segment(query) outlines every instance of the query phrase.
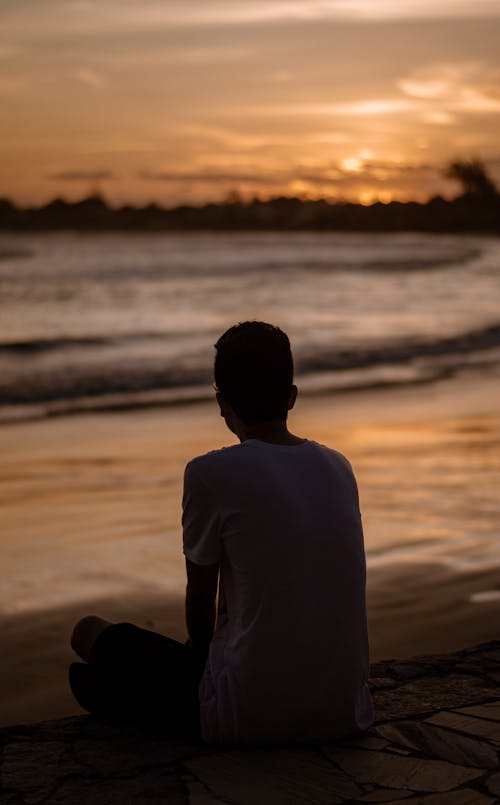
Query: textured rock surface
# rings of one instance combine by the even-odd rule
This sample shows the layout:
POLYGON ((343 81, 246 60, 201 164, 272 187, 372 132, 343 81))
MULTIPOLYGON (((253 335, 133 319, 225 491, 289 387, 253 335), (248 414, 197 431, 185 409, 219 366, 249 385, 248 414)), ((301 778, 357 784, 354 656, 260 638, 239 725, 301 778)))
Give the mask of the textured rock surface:
POLYGON ((7 804, 88 805, 136 803, 168 803, 188 805, 216 805, 221 802, 236 805, 301 805, 305 803, 424 803, 428 805, 486 805, 500 802, 500 694, 500 640, 450 655, 422 657, 406 661, 389 661, 372 665, 372 684, 376 707, 376 724, 368 734, 326 746, 221 751, 132 725, 102 723, 85 716, 0 729, 1 788, 0 801, 7 804))

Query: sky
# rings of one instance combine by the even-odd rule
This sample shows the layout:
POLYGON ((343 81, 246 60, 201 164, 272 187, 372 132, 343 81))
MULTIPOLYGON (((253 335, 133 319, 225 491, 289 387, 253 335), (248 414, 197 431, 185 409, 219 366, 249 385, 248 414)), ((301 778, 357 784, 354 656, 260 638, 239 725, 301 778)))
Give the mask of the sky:
POLYGON ((196 0, 0 0, 0 195, 23 205, 44 203, 57 196, 75 200, 98 190, 113 204, 156 202, 165 205, 223 199, 236 190, 245 198, 282 194, 362 201, 424 199, 436 194, 456 195, 460 187, 443 175, 449 160, 481 158, 500 184, 500 0, 196 0))

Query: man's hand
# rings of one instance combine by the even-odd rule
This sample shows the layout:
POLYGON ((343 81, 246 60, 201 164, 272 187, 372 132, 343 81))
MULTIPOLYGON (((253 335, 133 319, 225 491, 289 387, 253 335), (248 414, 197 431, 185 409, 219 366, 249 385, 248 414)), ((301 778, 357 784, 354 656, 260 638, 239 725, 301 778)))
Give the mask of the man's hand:
POLYGON ((204 668, 208 654, 209 645, 212 638, 215 626, 216 610, 215 606, 217 591, 219 571, 219 564, 207 565, 196 565, 186 558, 187 585, 186 592, 186 623, 191 645, 200 677, 204 668))

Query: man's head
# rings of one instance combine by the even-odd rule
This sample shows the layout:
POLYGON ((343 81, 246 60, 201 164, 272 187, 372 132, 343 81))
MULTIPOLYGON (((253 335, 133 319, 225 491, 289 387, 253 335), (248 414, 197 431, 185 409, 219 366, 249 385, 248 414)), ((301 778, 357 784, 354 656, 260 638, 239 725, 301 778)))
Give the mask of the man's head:
POLYGON ((275 420, 286 421, 288 410, 292 407, 296 390, 293 386, 293 363, 289 339, 283 331, 271 324, 255 321, 247 321, 231 327, 219 339, 215 345, 216 353, 214 371, 215 386, 219 394, 231 407, 234 412, 246 425, 275 420))

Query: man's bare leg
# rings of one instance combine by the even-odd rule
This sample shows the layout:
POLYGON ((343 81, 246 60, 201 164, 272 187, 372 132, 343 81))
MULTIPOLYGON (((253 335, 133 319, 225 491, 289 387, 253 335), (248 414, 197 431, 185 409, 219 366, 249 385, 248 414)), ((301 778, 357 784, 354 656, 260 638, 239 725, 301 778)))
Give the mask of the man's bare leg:
POLYGON ((74 628, 71 638, 71 645, 74 651, 86 662, 90 662, 92 647, 98 635, 112 623, 97 616, 89 615, 78 621, 74 628))

